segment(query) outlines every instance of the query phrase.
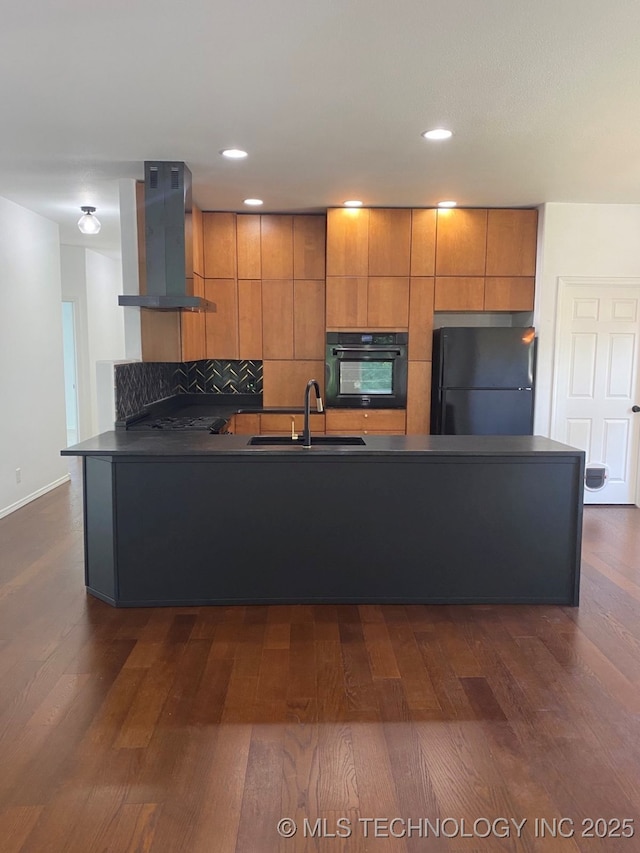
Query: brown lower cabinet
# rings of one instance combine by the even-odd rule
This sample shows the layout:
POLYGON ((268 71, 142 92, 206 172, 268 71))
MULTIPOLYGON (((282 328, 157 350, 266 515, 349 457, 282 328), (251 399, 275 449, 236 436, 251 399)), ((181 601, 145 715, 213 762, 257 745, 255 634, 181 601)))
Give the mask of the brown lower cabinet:
MULTIPOLYGON (((330 410, 322 414, 312 411, 310 425, 313 434, 405 434, 406 424, 406 414, 404 410, 330 410)), ((304 415, 300 413, 294 414, 266 413, 239 413, 232 417, 227 426, 228 432, 238 435, 279 434, 291 434, 292 420, 294 431, 298 434, 302 433, 304 426, 304 415)))
MULTIPOLYGON (((260 432, 267 435, 276 434, 291 434, 293 420, 293 429, 297 434, 301 434, 304 428, 304 414, 260 414, 260 432)), ((310 418, 310 429, 313 434, 324 434, 325 430, 325 415, 312 411, 310 418)))
POLYGON ((364 410, 358 409, 330 409, 326 411, 325 422, 327 434, 405 434, 406 428, 406 414, 405 410, 393 409, 364 410))
MULTIPOLYGON (((233 416, 227 424, 227 432, 238 435, 257 435, 261 434, 272 435, 291 435, 293 423, 293 431, 299 435, 303 432, 304 424, 304 414, 276 414, 270 413, 264 414, 240 413, 233 416)), ((310 427, 313 434, 325 434, 325 415, 311 411, 310 427)))
POLYGON ((233 415, 227 424, 227 432, 234 434, 239 434, 254 435, 260 433, 260 414, 241 413, 233 415))

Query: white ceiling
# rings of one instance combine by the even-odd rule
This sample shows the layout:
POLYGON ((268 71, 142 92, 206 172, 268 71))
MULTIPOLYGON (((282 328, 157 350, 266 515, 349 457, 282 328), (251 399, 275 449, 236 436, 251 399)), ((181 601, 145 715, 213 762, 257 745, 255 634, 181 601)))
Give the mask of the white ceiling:
POLYGON ((640 203, 640 0, 192 0, 135 0, 6 0, 0 32, 0 194, 59 222, 63 242, 114 250, 118 248, 118 179, 143 177, 143 160, 184 160, 193 172, 194 198, 204 210, 242 210, 245 196, 264 198, 263 211, 314 211, 357 197, 372 206, 430 206, 447 197, 467 206, 528 206, 545 202, 640 203), (83 204, 95 204, 104 227, 98 237, 82 237, 75 226, 83 204), (427 143, 419 136, 424 129, 446 126, 455 132, 449 142, 427 143), (224 160, 217 151, 228 146, 243 146, 251 156, 241 163, 224 160))

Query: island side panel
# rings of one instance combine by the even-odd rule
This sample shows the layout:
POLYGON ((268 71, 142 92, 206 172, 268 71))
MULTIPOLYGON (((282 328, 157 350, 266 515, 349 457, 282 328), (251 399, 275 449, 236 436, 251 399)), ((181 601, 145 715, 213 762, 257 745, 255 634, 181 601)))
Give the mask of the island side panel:
POLYGON ((215 458, 117 461, 117 502, 119 603, 126 606, 162 604, 314 602, 576 603, 581 485, 579 456, 474 457, 384 456, 344 456, 331 457, 215 458))
POLYGON ((85 553, 85 583, 91 593, 112 604, 116 603, 118 595, 116 577, 114 485, 113 481, 114 469, 111 458, 106 457, 88 456, 84 461, 85 553))

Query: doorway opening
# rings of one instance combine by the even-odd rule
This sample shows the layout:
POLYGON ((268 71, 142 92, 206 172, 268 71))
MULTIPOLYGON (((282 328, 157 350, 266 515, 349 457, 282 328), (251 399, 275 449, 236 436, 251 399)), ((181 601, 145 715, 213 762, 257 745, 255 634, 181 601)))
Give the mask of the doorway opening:
POLYGON ((62 307, 63 351, 67 441, 67 446, 78 443, 79 438, 78 398, 77 393, 77 367, 75 321, 75 306, 73 302, 63 300, 62 307))

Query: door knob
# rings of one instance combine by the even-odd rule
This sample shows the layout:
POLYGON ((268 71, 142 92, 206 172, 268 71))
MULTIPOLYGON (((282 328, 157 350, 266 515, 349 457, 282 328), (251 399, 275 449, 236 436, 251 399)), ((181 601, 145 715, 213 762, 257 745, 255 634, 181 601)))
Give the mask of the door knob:
POLYGON ((632 406, 632 412, 636 413, 640 412, 640 406, 636 405, 633 405, 635 406, 632 406))

